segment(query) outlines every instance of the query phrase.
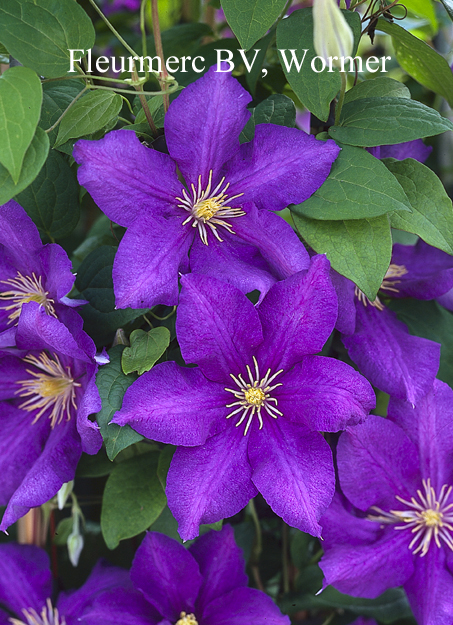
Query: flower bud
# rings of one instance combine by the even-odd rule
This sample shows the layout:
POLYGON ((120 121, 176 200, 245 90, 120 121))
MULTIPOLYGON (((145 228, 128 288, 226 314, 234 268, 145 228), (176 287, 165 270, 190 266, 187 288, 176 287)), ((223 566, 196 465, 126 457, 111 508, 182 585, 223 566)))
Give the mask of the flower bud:
POLYGON ((342 57, 351 56, 353 48, 354 39, 352 30, 345 19, 335 0, 314 0, 313 5, 314 37, 314 47, 317 55, 323 58, 327 63, 330 56, 332 59, 332 67, 340 67, 342 57))

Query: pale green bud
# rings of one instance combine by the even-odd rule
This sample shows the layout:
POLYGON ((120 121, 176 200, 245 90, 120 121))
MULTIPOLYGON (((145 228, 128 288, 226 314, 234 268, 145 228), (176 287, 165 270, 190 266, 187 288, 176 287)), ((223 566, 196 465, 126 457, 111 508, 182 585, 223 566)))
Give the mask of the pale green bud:
POLYGON ((71 495, 74 485, 74 481, 70 481, 63 484, 59 491, 58 490, 57 497, 58 509, 61 510, 63 509, 69 496, 71 495))
POLYGON ((314 37, 314 47, 317 55, 323 58, 327 62, 330 57, 336 57, 340 60, 332 59, 332 67, 340 67, 341 59, 352 55, 354 39, 352 31, 345 19, 335 0, 314 0, 313 5, 314 37))
POLYGON ((77 530, 73 531, 69 536, 67 540, 68 555, 72 565, 75 567, 77 567, 80 556, 83 549, 84 543, 83 536, 79 532, 78 527, 77 530))

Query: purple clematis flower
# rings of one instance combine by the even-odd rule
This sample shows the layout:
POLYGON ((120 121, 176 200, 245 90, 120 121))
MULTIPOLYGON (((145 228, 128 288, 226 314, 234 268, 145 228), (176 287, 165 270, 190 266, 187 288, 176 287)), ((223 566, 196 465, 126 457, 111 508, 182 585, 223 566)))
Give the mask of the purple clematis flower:
POLYGON ((52 603, 53 593, 51 572, 47 553, 38 547, 13 543, 0 544, 0 625, 76 625, 80 623, 80 618, 91 605, 98 595, 114 588, 120 589, 131 586, 127 571, 106 564, 101 561, 96 565, 86 583, 79 589, 70 593, 60 593, 56 603, 52 603))
POLYGON ((111 219, 128 229, 118 249, 113 268, 113 280, 117 307, 149 307, 156 304, 175 305, 178 301, 178 274, 191 272, 211 275, 232 284, 245 293, 257 289, 263 294, 276 282, 308 267, 308 254, 289 224, 272 212, 306 200, 324 182, 340 150, 333 141, 321 142, 297 129, 265 124, 257 125, 253 141, 240 145, 239 136, 250 115, 246 107, 252 97, 227 73, 216 72, 214 66, 201 78, 186 88, 171 105, 165 119, 165 134, 170 156, 145 147, 131 132, 124 130, 109 133, 100 141, 79 141, 74 148, 73 156, 81 165, 78 174, 80 184, 85 186, 101 209, 111 219), (179 181, 176 166, 184 177, 186 186, 179 181))
POLYGON ((198 536, 199 524, 214 522, 237 513, 260 491, 274 511, 290 525, 319 536, 321 529, 317 521, 330 502, 334 491, 334 475, 330 448, 319 431, 337 431, 363 420, 376 401, 368 382, 350 367, 339 361, 314 355, 321 350, 335 325, 337 306, 335 293, 329 278, 329 263, 324 255, 312 258, 310 268, 274 285, 257 308, 236 288, 206 276, 185 275, 177 317, 177 333, 183 357, 187 363, 197 363, 199 368, 183 368, 172 362, 160 364, 140 377, 126 392, 121 410, 115 415, 113 422, 123 425, 127 423, 147 438, 180 446, 174 455, 167 478, 167 494, 169 506, 178 522, 181 538, 188 539, 198 536))
POLYGON ((69 307, 75 307, 87 302, 65 297, 72 289, 75 277, 71 270, 71 263, 65 251, 57 244, 42 244, 37 227, 19 204, 12 200, 0 207, 0 347, 14 346, 17 325, 23 303, 34 301, 43 306, 47 314, 65 322, 69 307))
POLYGON ((132 12, 139 11, 141 2, 141 0, 104 0, 103 9, 105 14, 109 15, 115 12, 124 11, 128 11, 132 12))
POLYGON ((235 543, 233 529, 225 525, 220 532, 211 531, 203 536, 187 550, 173 539, 155 532, 148 533, 136 553, 131 570, 131 578, 136 592, 114 590, 100 596, 81 620, 85 625, 110 625, 114 623, 130 623, 136 625, 249 625, 254 622, 269 625, 290 625, 289 617, 282 615, 270 597, 258 590, 247 588, 247 577, 244 571, 245 564, 242 553, 235 543))
POLYGON ((383 297, 400 298, 412 297, 417 299, 428 300, 438 298, 453 287, 453 257, 419 240, 415 246, 394 245, 391 263, 380 289, 382 294, 372 302, 350 281, 337 274, 333 276, 339 301, 339 312, 337 327, 342 334, 342 340, 352 360, 357 363, 360 370, 375 386, 394 397, 406 400, 413 404, 431 388, 439 367, 440 345, 432 341, 409 334, 405 324, 398 320, 394 312, 389 310, 383 302, 383 297))
POLYGON ((394 158, 398 160, 403 160, 407 158, 412 158, 422 163, 426 161, 432 151, 432 146, 425 145, 422 139, 417 139, 411 141, 393 145, 379 146, 366 149, 369 152, 378 159, 389 158, 394 158))
POLYGON ((2 436, 0 442, 0 505, 7 505, 0 527, 3 531, 32 508, 43 504, 53 497, 64 483, 73 479, 82 450, 90 454, 98 453, 102 441, 97 424, 89 420, 89 415, 100 411, 101 403, 95 382, 96 364, 94 343, 82 329, 82 320, 76 313, 69 327, 46 313, 44 307, 33 301, 23 305, 17 332, 17 349, 2 349, 0 363, 0 391, 2 436))
POLYGON ((338 496, 323 518, 325 555, 320 564, 325 576, 325 582, 350 595, 374 598, 390 587, 403 585, 417 621, 421 625, 450 625, 453 621, 453 464, 453 391, 445 384, 436 380, 433 387, 414 409, 407 402, 391 399, 388 411, 389 419, 372 416, 365 423, 341 435, 337 450, 339 482, 347 501, 338 496))

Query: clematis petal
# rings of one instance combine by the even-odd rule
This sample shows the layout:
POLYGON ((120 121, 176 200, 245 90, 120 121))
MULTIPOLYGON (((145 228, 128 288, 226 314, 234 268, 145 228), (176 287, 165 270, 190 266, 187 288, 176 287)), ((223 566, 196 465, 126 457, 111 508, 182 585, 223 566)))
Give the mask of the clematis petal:
POLYGON ((147 308, 158 304, 173 305, 178 304, 178 271, 187 271, 189 247, 193 239, 193 232, 190 228, 182 226, 182 219, 174 217, 167 219, 142 214, 127 231, 122 239, 115 258, 112 272, 117 308, 147 308))
POLYGON ((446 566, 446 551, 442 548, 430 548, 426 556, 417 558, 413 575, 404 585, 415 619, 419 625, 450 625, 453 621, 453 576, 446 566))
POLYGON ((248 293, 257 289, 263 296, 277 280, 273 271, 256 247, 243 243, 239 237, 226 232, 222 233, 222 243, 213 237, 208 246, 204 245, 198 236, 195 236, 190 253, 190 266, 192 273, 212 276, 237 288, 243 293, 248 293))
POLYGON ((251 114, 246 108, 252 97, 228 72, 217 72, 214 65, 198 80, 185 88, 171 105, 165 118, 165 135, 170 155, 177 163, 188 183, 196 183, 200 174, 203 182, 208 180, 210 170, 214 172, 213 181, 215 185, 220 181, 217 177, 222 165, 234 155, 240 147, 239 136, 251 114))
POLYGON ((108 133, 103 139, 95 141, 79 140, 73 149, 73 157, 81 166, 78 171, 78 182, 86 188, 96 203, 107 216, 116 223, 125 227, 130 226, 137 217, 150 214, 163 215, 174 212, 175 198, 180 194, 181 186, 177 178, 175 165, 169 156, 145 147, 131 131, 119 130, 108 133))
POLYGON ((278 279, 284 279, 299 271, 308 269, 310 263, 307 251, 289 224, 279 216, 266 211, 260 211, 253 205, 251 205, 246 218, 237 219, 234 224, 236 236, 246 243, 256 246, 264 257, 278 279))
POLYGON ((195 448, 179 447, 174 454, 167 477, 167 491, 168 504, 179 525, 179 534, 183 540, 189 540, 198 536, 200 524, 216 522, 237 513, 258 493, 251 480, 251 468, 247 459, 247 437, 243 435, 242 429, 231 426, 216 436, 211 438, 202 446, 195 448))
POLYGON ((398 426, 378 416, 370 415, 365 423, 356 426, 341 435, 337 449, 337 459, 340 484, 343 492, 356 507, 364 511, 368 510, 371 506, 377 506, 385 510, 394 509, 397 503, 396 495, 410 500, 419 485, 419 458, 417 448, 398 426))
POLYGON ((337 295, 338 301, 338 316, 335 327, 343 334, 353 334, 355 329, 356 323, 355 290, 355 286, 353 282, 335 271, 331 269, 331 279, 337 295))
POLYGON ((366 307, 357 302, 356 309, 356 332, 352 335, 341 338, 351 358, 370 382, 381 390, 399 399, 404 399, 414 404, 427 393, 434 381, 439 367, 440 345, 423 338, 410 335, 405 325, 397 319, 395 314, 387 309, 379 310, 371 305, 366 307))
POLYGON ((446 253, 425 243, 420 238, 415 246, 394 244, 392 254, 392 264, 406 267, 407 273, 392 282, 396 291, 391 293, 392 297, 398 298, 409 297, 425 300, 434 299, 444 294, 453 287, 453 257, 446 253))
MULTIPOLYGON (((22 617, 22 608, 32 608, 40 611, 52 591, 52 580, 49 559, 45 551, 35 546, 29 545, 21 545, 14 543, 9 543, 0 545, 0 604, 22 617)), ((9 619, 5 622, 10 623, 9 619)))
POLYGON ((59 303, 71 290, 75 280, 75 276, 72 272, 72 264, 63 248, 56 244, 48 244, 43 246, 39 253, 39 258, 42 269, 46 277, 45 286, 49 293, 50 297, 55 297, 59 303))
POLYGON ((317 141, 313 135, 308 135, 301 130, 268 124, 256 125, 254 139, 249 143, 242 144, 240 150, 222 169, 227 181, 231 183, 229 191, 232 195, 243 193, 242 202, 253 201, 259 209, 278 211, 292 203, 298 204, 309 198, 323 183, 329 174, 332 165, 341 150, 331 139, 325 142, 317 141))
POLYGON ((348 365, 338 360, 316 356, 307 356, 283 377, 278 379, 283 385, 276 390, 274 395, 278 401, 278 409, 292 422, 305 424, 310 430, 331 432, 343 429, 348 425, 354 425, 363 421, 371 409, 375 408, 375 395, 371 386, 366 379, 348 365))
POLYGON ((210 277, 191 274, 181 278, 182 286, 176 324, 176 328, 183 358, 188 363, 197 363, 204 374, 212 380, 231 384, 230 374, 246 373, 245 364, 252 364, 253 349, 262 342, 262 332, 258 314, 252 303, 236 288, 210 277))
POLYGON ((252 426, 248 454, 253 471, 252 478, 253 482, 275 513, 292 526, 316 536, 320 536, 321 528, 318 521, 332 499, 335 488, 335 478, 330 447, 320 433, 311 432, 303 426, 295 425, 281 417, 276 420, 267 419, 262 430, 252 426))
POLYGON ((288 370, 305 355, 319 352, 334 328, 337 314, 337 298, 329 276, 330 264, 325 255, 319 255, 312 258, 308 272, 301 272, 274 285, 259 306, 259 313, 263 328, 264 340, 257 353, 257 358, 265 371, 269 366, 274 371, 281 369, 288 370))
POLYGON ((197 562, 191 554, 183 546, 173 539, 156 532, 150 532, 146 535, 136 553, 131 569, 131 578, 135 587, 141 591, 146 599, 165 617, 174 622, 178 619, 181 612, 193 613, 197 596, 202 584, 202 579, 197 562))
POLYGON ((42 243, 37 228, 25 211, 16 201, 11 200, 0 207, 0 245, 4 245, 8 252, 9 261, 25 270, 32 271, 39 271, 39 265, 36 255, 42 247, 42 243))
POLYGON ((414 569, 413 557, 408 547, 408 538, 405 532, 398 532, 388 527, 374 543, 360 545, 341 545, 330 548, 324 541, 325 553, 320 562, 325 578, 324 586, 331 585, 341 592, 350 595, 372 599, 377 597, 387 589, 404 584, 410 577, 414 569))
MULTIPOLYGON (((72 358, 88 363, 92 363, 92 357, 86 353, 84 349, 78 345, 73 335, 66 325, 53 317, 47 315, 43 307, 36 302, 31 301, 22 306, 22 310, 17 329, 17 335, 16 340, 18 349, 28 350, 41 350, 46 349, 58 352, 72 358)), ((68 315, 77 315, 76 311, 67 310, 68 315)), ((88 344, 92 344, 91 338, 88 344)))
MULTIPOLYGON (((90 607, 85 608, 83 614, 77 615, 76 619, 67 621, 67 625, 77 625, 81 623, 84 625, 111 625, 114 623, 124 625, 168 625, 172 625, 167 621, 162 621, 161 615, 158 612, 143 596, 139 591, 129 590, 122 588, 117 588, 114 590, 106 591, 94 599, 90 607)), ((62 614, 67 614, 62 610, 62 614)))
POLYGON ((268 625, 290 625, 290 620, 288 616, 282 615, 280 611, 272 599, 263 592, 250 588, 238 588, 214 600, 204 609, 202 621, 203 625, 249 625, 252 623, 262 623, 268 625))
POLYGON ((417 139, 412 141, 400 143, 401 144, 379 146, 374 148, 366 148, 369 152, 378 158, 394 158, 398 160, 403 160, 407 158, 412 158, 422 163, 426 161, 433 148, 424 144, 422 139, 417 139), (378 153, 373 152, 378 150, 378 153))
POLYGON ((2 477, 0 484, 0 505, 6 505, 13 494, 25 478, 28 472, 39 457, 45 445, 51 429, 49 420, 42 419, 33 425, 33 415, 5 402, 2 406, 1 422, 2 426, 2 436, 0 440, 0 473, 2 477))
POLYGON ((224 525, 220 532, 214 531, 209 532, 200 537, 190 548, 190 552, 198 563, 203 580, 196 606, 196 613, 203 614, 206 606, 212 601, 237 588, 246 587, 248 580, 245 570, 243 551, 236 545, 233 528, 229 525, 224 525))
POLYGON ((84 613, 86 609, 91 607, 96 598, 113 589, 117 592, 123 588, 129 588, 129 593, 134 592, 129 577, 129 572, 118 567, 109 564, 103 560, 99 560, 94 567, 90 575, 86 581, 78 590, 60 593, 58 597, 57 607, 66 620, 68 625, 80 622, 79 617, 84 613))
POLYGON ((388 410, 388 417, 404 430, 406 434, 419 448, 421 477, 430 480, 437 493, 443 485, 453 483, 453 429, 451 425, 453 421, 453 391, 448 385, 436 379, 432 388, 429 393, 419 400, 415 408, 402 400, 390 399, 388 410))
POLYGON ((40 506, 55 496, 63 484, 74 479, 75 471, 82 452, 80 441, 73 421, 66 421, 59 424, 50 433, 42 453, 31 466, 22 482, 10 499, 0 526, 0 531, 4 531, 13 523, 28 512, 30 508, 40 506))
POLYGON ((96 382, 95 374, 98 366, 88 365, 86 375, 89 380, 84 390, 84 393, 78 406, 77 415, 77 430, 80 436, 82 444, 82 450, 91 455, 97 454, 102 445, 102 438, 98 424, 90 419, 90 415, 96 414, 102 409, 102 404, 96 382))
POLYGON ((126 391, 121 410, 115 414, 112 422, 121 425, 129 424, 132 428, 149 439, 176 445, 194 446, 204 444, 206 439, 224 430, 228 424, 226 417, 231 410, 225 407, 231 398, 222 385, 207 380, 198 368, 183 368, 173 362, 166 362, 158 365, 138 378, 126 391))

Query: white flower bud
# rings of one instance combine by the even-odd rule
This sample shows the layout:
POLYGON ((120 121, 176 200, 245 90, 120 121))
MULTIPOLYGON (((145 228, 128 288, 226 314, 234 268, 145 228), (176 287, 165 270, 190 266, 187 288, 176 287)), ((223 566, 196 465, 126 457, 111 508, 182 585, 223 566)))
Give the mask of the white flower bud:
POLYGON ((321 57, 327 62, 330 56, 332 59, 332 67, 340 67, 341 62, 341 58, 351 56, 353 48, 354 38, 352 30, 345 19, 335 0, 314 0, 313 5, 314 37, 314 47, 317 55, 321 57), (332 58, 336 56, 338 60, 332 58))
POLYGON ((75 567, 78 565, 79 558, 83 549, 84 544, 84 540, 82 535, 77 531, 75 532, 73 531, 69 536, 67 540, 68 555, 72 565, 75 567))
POLYGON ((63 509, 69 496, 71 495, 73 489, 74 481, 70 481, 65 483, 64 483, 58 492, 57 497, 58 509, 61 510, 63 509))

